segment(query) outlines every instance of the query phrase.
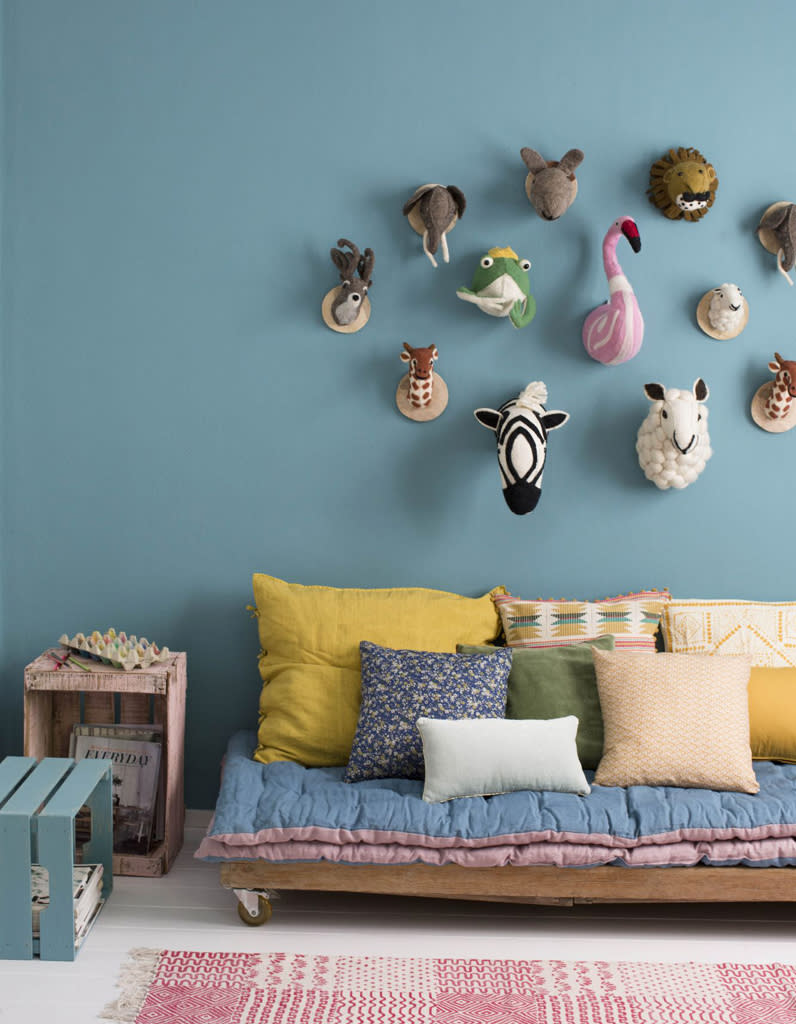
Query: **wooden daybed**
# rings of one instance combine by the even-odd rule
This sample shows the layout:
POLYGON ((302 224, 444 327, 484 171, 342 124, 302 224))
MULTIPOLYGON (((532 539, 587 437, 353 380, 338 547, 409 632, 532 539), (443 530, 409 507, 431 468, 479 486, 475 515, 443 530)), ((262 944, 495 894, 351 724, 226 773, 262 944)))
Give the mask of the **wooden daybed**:
MULTIPOLYGON (((708 867, 631 868, 607 866, 578 869, 541 866, 470 868, 455 865, 437 866, 429 865, 381 866, 310 863, 277 864, 248 861, 235 861, 221 865, 221 885, 236 890, 265 891, 261 899, 268 903, 267 894, 281 890, 325 891, 413 896, 568 907, 577 904, 620 903, 735 902, 796 902, 796 868, 708 867)), ((270 917, 270 908, 262 919, 270 917)))

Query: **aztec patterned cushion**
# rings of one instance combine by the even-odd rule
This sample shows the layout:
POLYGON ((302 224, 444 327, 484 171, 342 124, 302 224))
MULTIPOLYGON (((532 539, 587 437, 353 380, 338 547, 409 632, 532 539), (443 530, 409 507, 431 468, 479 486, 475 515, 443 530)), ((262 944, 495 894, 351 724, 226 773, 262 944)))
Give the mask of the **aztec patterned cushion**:
POLYGON ((674 600, 664 608, 662 627, 666 650, 677 653, 695 653, 731 655, 742 654, 751 656, 753 666, 796 667, 796 602, 773 603, 733 600, 674 600))
POLYGON ((673 786, 753 793, 760 791, 752 765, 747 691, 751 667, 749 657, 717 658, 704 655, 658 654, 651 658, 645 654, 610 652, 592 649, 604 725, 604 751, 593 782, 607 786, 673 786))
POLYGON ((511 666, 511 650, 498 648, 492 653, 471 656, 385 648, 369 642, 361 642, 360 647, 362 690, 361 710, 344 781, 351 782, 383 778, 423 779, 424 761, 421 737, 416 722, 421 717, 444 719, 485 718, 504 718, 508 677, 511 666))
POLYGON ((508 646, 529 648, 552 647, 581 642, 603 634, 614 634, 616 650, 654 652, 656 648, 656 635, 663 609, 671 597, 667 589, 625 594, 592 602, 554 599, 524 600, 511 595, 497 595, 495 599, 508 646))

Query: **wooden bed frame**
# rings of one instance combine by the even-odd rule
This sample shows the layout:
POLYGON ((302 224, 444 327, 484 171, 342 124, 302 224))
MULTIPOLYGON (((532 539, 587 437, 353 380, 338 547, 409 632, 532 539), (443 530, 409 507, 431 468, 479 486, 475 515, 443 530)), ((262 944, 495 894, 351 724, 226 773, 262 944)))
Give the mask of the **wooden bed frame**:
POLYGON ((770 868, 693 866, 688 867, 634 868, 610 866, 563 868, 545 866, 468 868, 456 865, 350 865, 334 863, 272 863, 264 861, 232 861, 221 865, 221 882, 224 887, 259 894, 259 915, 249 909, 250 921, 238 905, 241 918, 249 924, 263 923, 272 913, 267 895, 280 890, 326 891, 398 895, 562 906, 603 903, 758 902, 796 902, 796 867, 770 868))

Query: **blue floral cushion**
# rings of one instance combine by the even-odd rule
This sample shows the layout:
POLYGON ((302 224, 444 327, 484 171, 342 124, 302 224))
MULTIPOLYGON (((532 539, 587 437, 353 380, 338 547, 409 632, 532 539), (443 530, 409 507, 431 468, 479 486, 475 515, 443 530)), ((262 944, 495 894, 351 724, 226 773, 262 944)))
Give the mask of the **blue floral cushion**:
POLYGON ((510 648, 502 648, 486 654, 467 655, 391 649, 363 641, 360 646, 362 690, 360 714, 344 781, 353 782, 383 778, 423 779, 424 775, 423 745, 416 723, 419 717, 443 719, 505 718, 507 686, 512 656, 510 648))

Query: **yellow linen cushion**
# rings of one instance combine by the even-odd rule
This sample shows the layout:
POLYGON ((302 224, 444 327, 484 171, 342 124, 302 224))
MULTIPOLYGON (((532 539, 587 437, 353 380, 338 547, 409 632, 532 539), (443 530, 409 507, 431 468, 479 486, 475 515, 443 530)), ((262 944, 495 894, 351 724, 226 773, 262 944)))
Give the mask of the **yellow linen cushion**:
POLYGON ((500 614, 507 645, 511 647, 538 648, 580 643, 591 637, 608 634, 615 635, 615 650, 647 651, 651 653, 656 651, 656 638, 662 611, 671 596, 667 589, 629 593, 596 601, 546 599, 526 600, 510 595, 499 597, 495 601, 500 614))
POLYGON ((705 655, 643 654, 592 649, 604 726, 604 750, 594 778, 595 784, 611 786, 658 785, 758 793, 759 787, 753 770, 750 743, 748 687, 751 666, 749 657, 717 658, 705 655))
POLYGON ((669 602, 663 609, 662 628, 666 651, 677 653, 695 653, 733 655, 742 654, 751 656, 753 666, 796 667, 796 602, 775 603, 754 601, 680 599, 669 602))
POLYGON ((258 664, 263 683, 259 707, 258 746, 253 757, 264 763, 289 760, 308 766, 347 765, 360 711, 361 688, 359 643, 366 640, 384 647, 455 653, 457 643, 481 644, 493 641, 499 632, 499 619, 492 596, 506 591, 501 586, 476 599, 426 588, 348 589, 294 584, 260 573, 252 576, 261 651, 258 664))
POLYGON ((750 736, 753 758, 796 763, 796 668, 752 667, 749 685, 750 736))

